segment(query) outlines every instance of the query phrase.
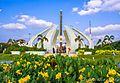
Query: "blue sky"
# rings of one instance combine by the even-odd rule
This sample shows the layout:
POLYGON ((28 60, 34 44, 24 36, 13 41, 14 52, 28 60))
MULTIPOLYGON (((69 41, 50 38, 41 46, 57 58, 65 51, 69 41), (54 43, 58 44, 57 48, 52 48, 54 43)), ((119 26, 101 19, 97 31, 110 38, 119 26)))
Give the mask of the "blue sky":
POLYGON ((88 35, 89 35, 89 20, 91 20, 92 28, 92 39, 95 41, 107 34, 110 35, 115 35, 115 40, 120 40, 120 16, 120 1, 118 0, 0 0, 0 42, 6 42, 9 38, 20 39, 22 38, 27 40, 28 42, 29 37, 28 33, 31 33, 31 37, 39 32, 40 32, 46 28, 47 28, 52 24, 59 24, 59 12, 61 8, 63 11, 63 24, 71 25, 75 27, 83 32, 88 35))

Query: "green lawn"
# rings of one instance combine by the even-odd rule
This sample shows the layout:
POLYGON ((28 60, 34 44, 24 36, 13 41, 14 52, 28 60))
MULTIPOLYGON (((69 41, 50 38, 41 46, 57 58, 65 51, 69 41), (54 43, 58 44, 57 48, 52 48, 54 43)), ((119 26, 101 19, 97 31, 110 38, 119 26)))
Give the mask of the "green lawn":
POLYGON ((120 55, 112 56, 113 55, 79 55, 80 57, 89 59, 93 59, 94 56, 94 59, 98 59, 107 58, 113 58, 114 56, 114 58, 116 62, 120 62, 120 55))
MULTIPOLYGON (((93 59, 94 56, 94 59, 109 58, 110 58, 114 57, 115 61, 120 62, 120 55, 113 56, 111 55, 78 55, 82 58, 93 59)), ((14 61, 15 59, 20 57, 20 55, 16 55, 8 54, 0 54, 0 61, 5 61, 7 60, 10 61, 8 60, 12 61, 10 60, 14 61)))
POLYGON ((0 61, 8 61, 6 60, 10 61, 14 61, 16 58, 20 57, 20 55, 16 55, 8 54, 0 54, 0 61))

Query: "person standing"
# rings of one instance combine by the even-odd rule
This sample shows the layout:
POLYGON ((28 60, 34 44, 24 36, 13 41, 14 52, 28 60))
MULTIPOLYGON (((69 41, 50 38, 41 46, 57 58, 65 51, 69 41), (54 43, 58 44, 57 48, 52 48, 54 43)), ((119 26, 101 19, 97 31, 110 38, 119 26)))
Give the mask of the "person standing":
POLYGON ((70 53, 71 49, 69 46, 68 51, 68 55, 70 53))
POLYGON ((55 48, 53 46, 53 55, 55 52, 55 48))

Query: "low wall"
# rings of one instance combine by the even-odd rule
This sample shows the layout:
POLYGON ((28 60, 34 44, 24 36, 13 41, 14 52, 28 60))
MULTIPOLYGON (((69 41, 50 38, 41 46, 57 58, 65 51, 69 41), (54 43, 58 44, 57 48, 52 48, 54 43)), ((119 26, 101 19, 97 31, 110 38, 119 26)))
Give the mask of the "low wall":
POLYGON ((18 54, 19 56, 20 52, 21 51, 11 51, 11 54, 18 54))
POLYGON ((34 54, 32 55, 45 55, 45 51, 25 51, 25 53, 29 53, 30 55, 34 54))

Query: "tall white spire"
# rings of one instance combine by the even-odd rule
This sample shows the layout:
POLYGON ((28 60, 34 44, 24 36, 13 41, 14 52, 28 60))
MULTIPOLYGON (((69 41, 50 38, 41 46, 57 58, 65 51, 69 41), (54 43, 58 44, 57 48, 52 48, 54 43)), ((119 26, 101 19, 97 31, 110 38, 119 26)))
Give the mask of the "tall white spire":
POLYGON ((92 36, 91 25, 91 21, 89 21, 89 30, 90 38, 92 41, 92 36))

